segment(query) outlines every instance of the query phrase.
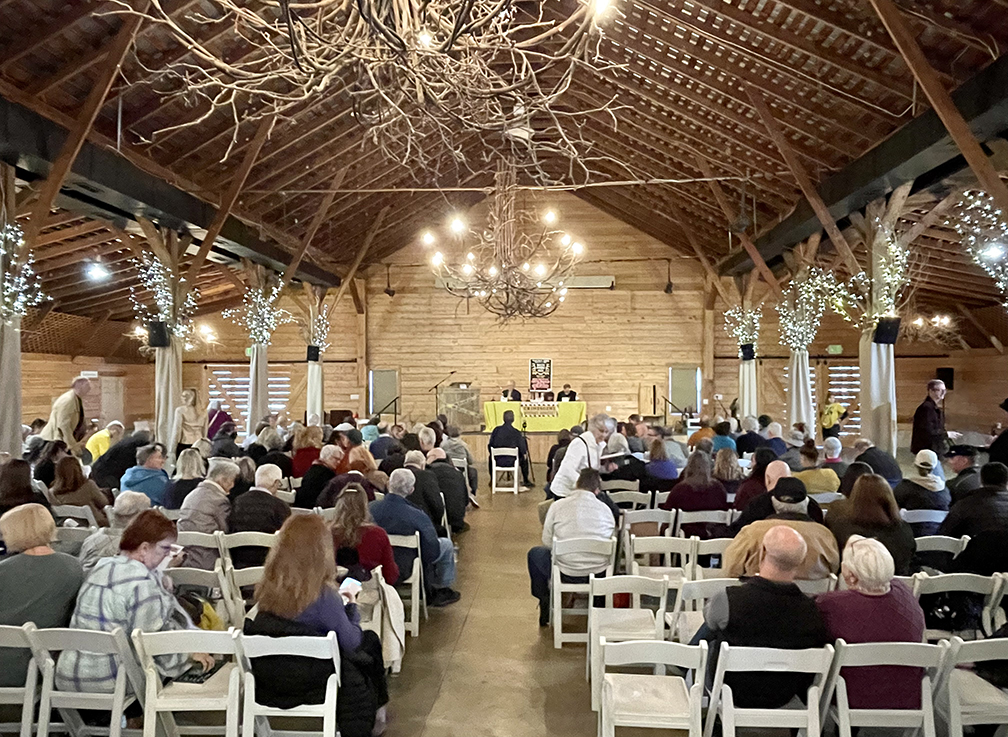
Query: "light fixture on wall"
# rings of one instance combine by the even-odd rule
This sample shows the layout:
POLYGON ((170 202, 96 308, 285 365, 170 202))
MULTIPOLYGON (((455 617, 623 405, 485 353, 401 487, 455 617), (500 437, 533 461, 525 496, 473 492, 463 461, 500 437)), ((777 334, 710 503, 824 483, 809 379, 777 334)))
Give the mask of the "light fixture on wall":
POLYGON ((674 286, 671 277, 671 260, 667 260, 667 282, 663 290, 665 294, 670 295, 674 292, 674 286))
MULTIPOLYGON (((395 296, 396 290, 391 287, 390 278, 390 264, 386 264, 386 279, 387 283, 384 292, 387 295, 391 298, 395 296)), ((427 235, 430 235, 433 239, 433 235, 428 233, 427 235)))

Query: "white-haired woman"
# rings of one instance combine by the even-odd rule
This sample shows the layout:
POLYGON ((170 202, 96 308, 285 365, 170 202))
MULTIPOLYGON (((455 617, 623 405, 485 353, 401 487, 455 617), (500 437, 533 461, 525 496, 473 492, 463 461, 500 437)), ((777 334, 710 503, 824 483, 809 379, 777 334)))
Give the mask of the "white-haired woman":
POLYGON ((198 486, 205 476, 205 465, 203 457, 199 450, 191 447, 182 450, 178 455, 174 475, 166 488, 164 496, 164 506, 168 509, 180 509, 185 497, 198 486))
MULTIPOLYGON (((844 639, 849 644, 879 642, 921 642, 924 634, 924 613, 909 588, 899 581, 893 581, 895 566, 893 557, 885 545, 874 539, 852 534, 847 540, 843 553, 841 571, 847 589, 828 593, 818 597, 817 603, 831 636, 844 639)), ((857 709, 920 709, 921 674, 919 669, 895 666, 874 666, 857 668, 844 668, 840 673, 845 680, 851 707, 857 709)))

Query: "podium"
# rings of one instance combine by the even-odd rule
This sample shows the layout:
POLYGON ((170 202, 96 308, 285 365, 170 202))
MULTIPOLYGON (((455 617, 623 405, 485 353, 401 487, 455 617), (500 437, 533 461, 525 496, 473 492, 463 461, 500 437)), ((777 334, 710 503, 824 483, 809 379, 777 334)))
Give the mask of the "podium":
POLYGON ((504 412, 510 410, 514 413, 515 420, 514 425, 517 429, 524 429, 529 432, 557 432, 562 429, 568 429, 585 421, 586 417, 586 403, 578 401, 572 402, 527 402, 491 401, 484 403, 484 416, 487 432, 502 424, 504 412))

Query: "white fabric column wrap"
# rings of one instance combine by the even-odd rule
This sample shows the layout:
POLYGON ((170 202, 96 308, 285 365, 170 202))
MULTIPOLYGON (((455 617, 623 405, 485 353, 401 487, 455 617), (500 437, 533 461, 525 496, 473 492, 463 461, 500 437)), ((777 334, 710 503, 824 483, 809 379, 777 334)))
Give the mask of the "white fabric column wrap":
POLYGON ((740 360, 739 369, 739 382, 738 409, 741 417, 757 416, 757 393, 756 360, 740 360))
POLYGON ((323 365, 321 361, 307 361, 307 415, 317 414, 320 418, 324 416, 324 409, 325 405, 324 394, 324 386, 323 365))
POLYGON ((814 435, 816 428, 816 414, 811 397, 812 393, 811 380, 808 352, 804 350, 792 350, 790 354, 788 400, 787 414, 788 422, 792 425, 799 422, 805 423, 806 430, 814 435))
MULTIPOLYGON (((169 347, 155 349, 155 426, 156 440, 165 444, 170 443, 175 409, 180 405, 182 386, 182 362, 183 342, 172 335, 169 347)), ((174 448, 168 448, 169 456, 174 457, 174 448)))
POLYGON ((10 452, 12 458, 22 458, 22 436, 21 432, 22 418, 21 350, 20 317, 14 317, 9 324, 0 322, 0 371, 5 389, 0 406, 0 451, 10 452))
POLYGON ((268 381, 268 345, 255 343, 252 347, 250 361, 249 411, 247 427, 247 432, 252 432, 259 420, 269 412, 268 381))
POLYGON ((860 410, 861 434, 872 440, 877 447, 895 455, 897 443, 897 427, 894 346, 890 344, 877 344, 872 341, 873 330, 869 329, 862 333, 859 346, 860 384, 860 410))

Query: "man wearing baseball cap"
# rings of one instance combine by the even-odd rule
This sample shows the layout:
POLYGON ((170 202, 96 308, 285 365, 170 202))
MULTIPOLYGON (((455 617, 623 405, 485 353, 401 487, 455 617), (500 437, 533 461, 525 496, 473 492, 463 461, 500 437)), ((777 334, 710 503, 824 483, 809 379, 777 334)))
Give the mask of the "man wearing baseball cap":
POLYGON ((980 470, 978 461, 979 451, 973 446, 957 444, 950 447, 946 456, 952 469, 956 472, 956 476, 946 483, 951 495, 951 504, 954 504, 970 492, 977 489, 981 486, 980 470))
MULTIPOLYGON (((939 464, 938 455, 931 449, 922 449, 916 455, 914 464, 915 473, 909 475, 894 488, 894 496, 901 509, 914 510, 948 510, 951 499, 950 494, 943 479, 933 473, 939 464)), ((939 523, 920 523, 912 525, 916 537, 936 534, 939 523)))

